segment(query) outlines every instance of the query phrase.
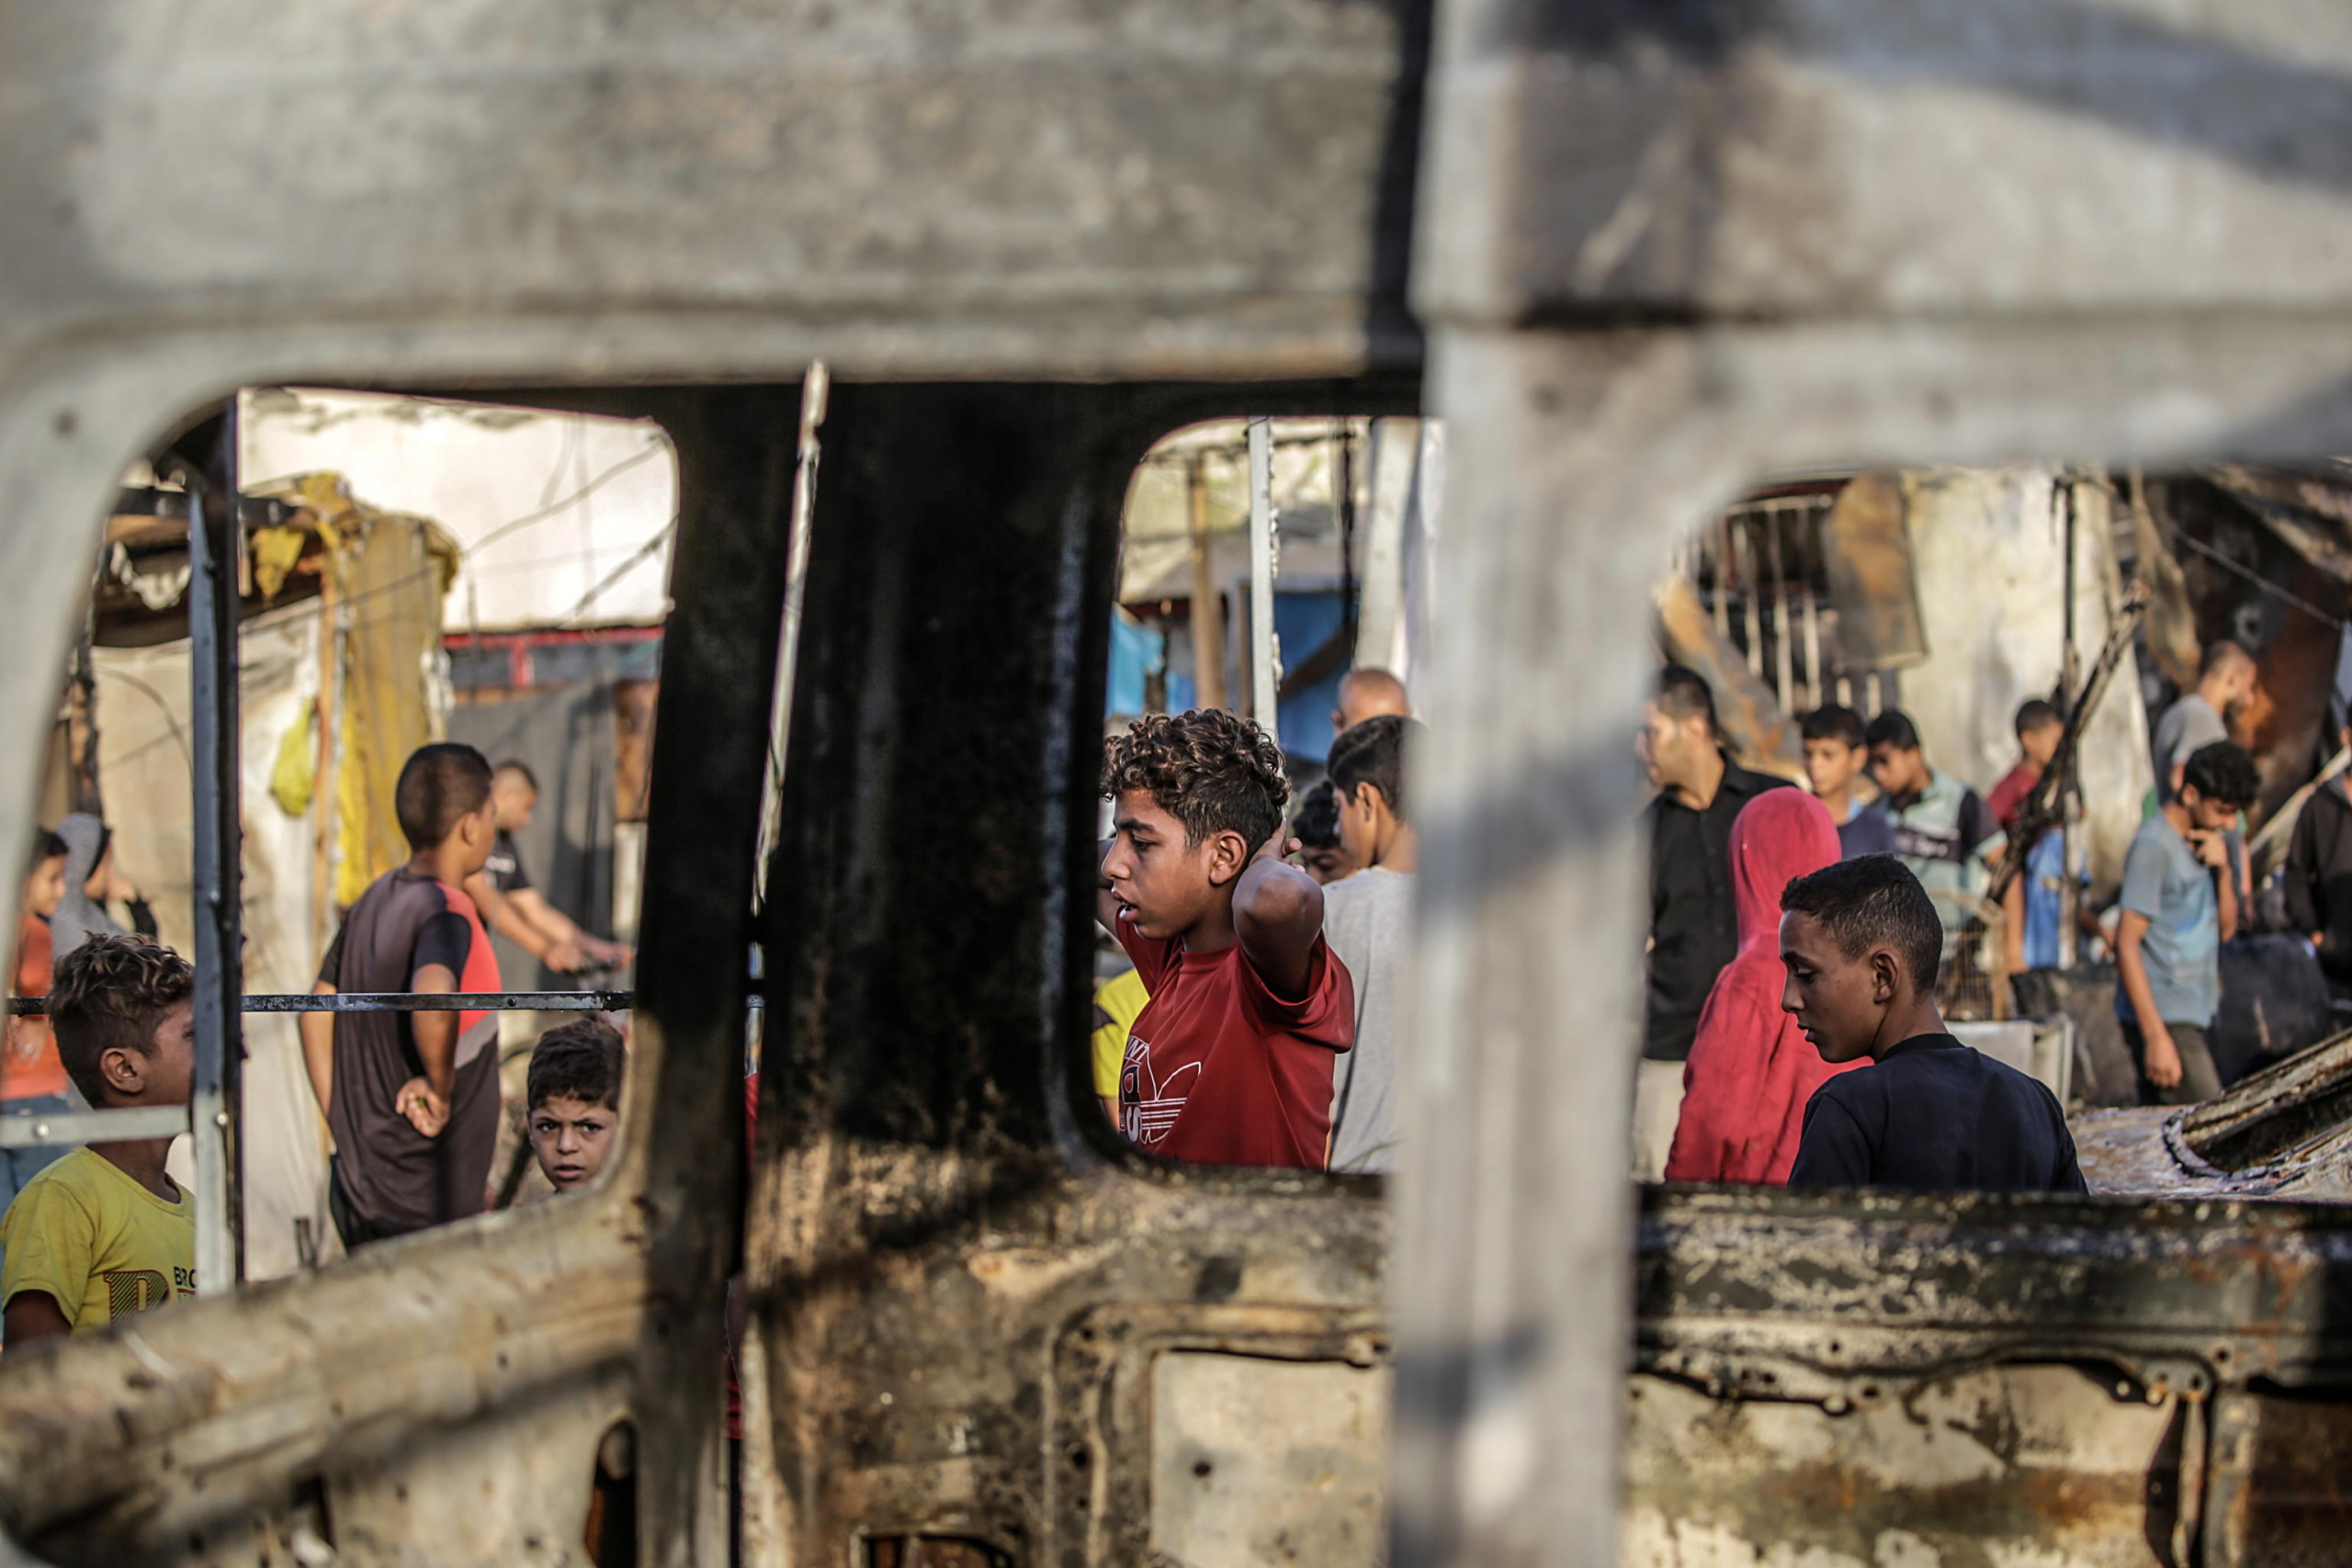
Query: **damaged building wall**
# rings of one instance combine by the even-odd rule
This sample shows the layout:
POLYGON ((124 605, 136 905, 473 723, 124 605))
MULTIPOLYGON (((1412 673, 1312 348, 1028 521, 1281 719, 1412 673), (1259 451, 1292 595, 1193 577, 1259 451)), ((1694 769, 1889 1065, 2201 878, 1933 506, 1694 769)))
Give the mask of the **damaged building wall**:
MULTIPOLYGON (((2075 510, 2075 634, 2079 682, 2093 667, 2122 593, 2110 532, 2110 497, 2104 486, 2045 467, 1913 470, 1903 478, 1928 656, 1901 674, 1902 702, 1919 728, 1929 761, 1986 791, 2018 761, 2014 710, 2029 697, 2051 697, 2059 685, 2064 649, 2066 507, 2075 510)), ((2115 886, 2152 781, 2145 711, 2129 670, 2109 685, 2085 732, 2079 754, 2090 869, 2100 892, 2115 886)))

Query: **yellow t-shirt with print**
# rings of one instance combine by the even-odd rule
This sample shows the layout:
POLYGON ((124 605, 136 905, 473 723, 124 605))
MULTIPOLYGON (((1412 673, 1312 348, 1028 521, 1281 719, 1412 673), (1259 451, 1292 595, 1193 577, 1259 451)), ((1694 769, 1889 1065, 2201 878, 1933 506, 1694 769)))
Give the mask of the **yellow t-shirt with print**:
POLYGON ((1150 999, 1136 970, 1131 969, 1098 987, 1094 997, 1099 1017, 1091 1036, 1093 1084, 1098 1097, 1114 1099, 1118 1096, 1125 1053, 1134 1023, 1150 999))
POLYGON ((0 1305, 30 1289, 49 1293, 76 1333, 102 1328, 117 1319, 196 1295, 192 1197, 183 1189, 176 1203, 159 1198, 98 1153, 79 1147, 41 1170, 21 1189, 0 1221, 0 1305))

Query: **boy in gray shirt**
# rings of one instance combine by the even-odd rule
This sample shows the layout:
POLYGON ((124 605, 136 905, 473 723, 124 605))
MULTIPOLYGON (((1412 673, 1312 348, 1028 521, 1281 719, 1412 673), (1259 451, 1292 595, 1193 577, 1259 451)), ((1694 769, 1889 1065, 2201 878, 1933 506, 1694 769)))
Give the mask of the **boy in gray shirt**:
POLYGON ((2115 1010, 2140 1074, 2140 1098, 2143 1104, 2189 1104, 2214 1098, 2222 1091, 2206 1038, 2219 1003, 2218 948, 2238 927, 2238 903, 2223 829, 2256 795, 2260 781, 2249 754, 2230 741, 2208 743, 2187 758, 2177 794, 2139 829, 2126 857, 2116 943, 2119 976, 2115 1010))
POLYGON ((1338 1060, 1331 1119, 1330 1170, 1382 1174, 1394 1168, 1398 1138, 1396 1114, 1397 989, 1410 945, 1419 841, 1403 803, 1406 751, 1419 745, 1424 726, 1410 717, 1385 715, 1363 721, 1342 733, 1334 743, 1326 764, 1338 799, 1341 843, 1361 870, 1325 887, 1325 937, 1353 978, 1357 1009, 1355 1048, 1338 1060))

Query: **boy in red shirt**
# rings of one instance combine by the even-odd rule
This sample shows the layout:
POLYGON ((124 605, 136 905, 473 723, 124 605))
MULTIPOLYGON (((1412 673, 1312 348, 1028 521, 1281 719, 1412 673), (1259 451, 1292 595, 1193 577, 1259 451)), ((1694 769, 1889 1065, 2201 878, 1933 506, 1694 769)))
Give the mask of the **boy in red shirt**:
MULTIPOLYGON (((5 1045, 0 1045, 0 1115, 28 1118, 61 1114, 78 1109, 47 1017, 28 1014, 5 1019, 5 1045)), ((50 920, 63 897, 67 847, 54 832, 38 830, 28 874, 21 886, 19 921, 9 995, 30 998, 46 996, 50 988, 53 947, 50 920)), ((0 1211, 27 1182, 67 1151, 62 1146, 0 1149, 0 1211)))
POLYGON ((1135 963, 1151 999, 1130 1031, 1120 1083, 1120 1126, 1129 1139, 1153 1154, 1196 1163, 1325 1168, 1336 1055, 1351 1047, 1354 1010, 1351 979, 1322 937, 1322 888, 1310 875, 1283 863, 1283 818, 1290 790, 1278 748, 1258 726, 1221 709, 1146 716, 1108 745, 1102 791, 1114 803, 1114 834, 1102 856, 1099 916, 1135 963))

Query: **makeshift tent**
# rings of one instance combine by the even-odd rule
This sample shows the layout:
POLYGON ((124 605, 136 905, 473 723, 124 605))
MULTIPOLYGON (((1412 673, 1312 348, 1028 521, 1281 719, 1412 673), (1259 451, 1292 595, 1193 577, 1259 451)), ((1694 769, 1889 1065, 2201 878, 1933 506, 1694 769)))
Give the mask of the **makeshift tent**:
MULTIPOLYGON (((248 535, 254 614, 241 625, 239 677, 244 985, 249 993, 308 991, 339 906, 407 854, 391 811, 392 783, 410 749, 443 734, 447 699, 439 671, 439 604, 454 561, 454 547, 430 521, 381 512, 348 496, 335 475, 317 473, 274 487, 284 505, 248 535), (318 577, 318 592, 271 609, 260 604, 305 570, 318 577)), ((188 641, 182 636, 141 646, 94 648, 97 763, 119 865, 150 897, 164 941, 184 953, 193 951, 188 641)), ((307 1244, 331 1252, 334 1238, 325 1213, 325 1134, 302 1064, 292 1016, 247 1015, 243 1122, 247 1275, 257 1280, 294 1271, 307 1244)), ((158 617, 176 613, 175 601, 153 607, 158 617)), ((133 626, 122 640, 146 641, 133 626)))

